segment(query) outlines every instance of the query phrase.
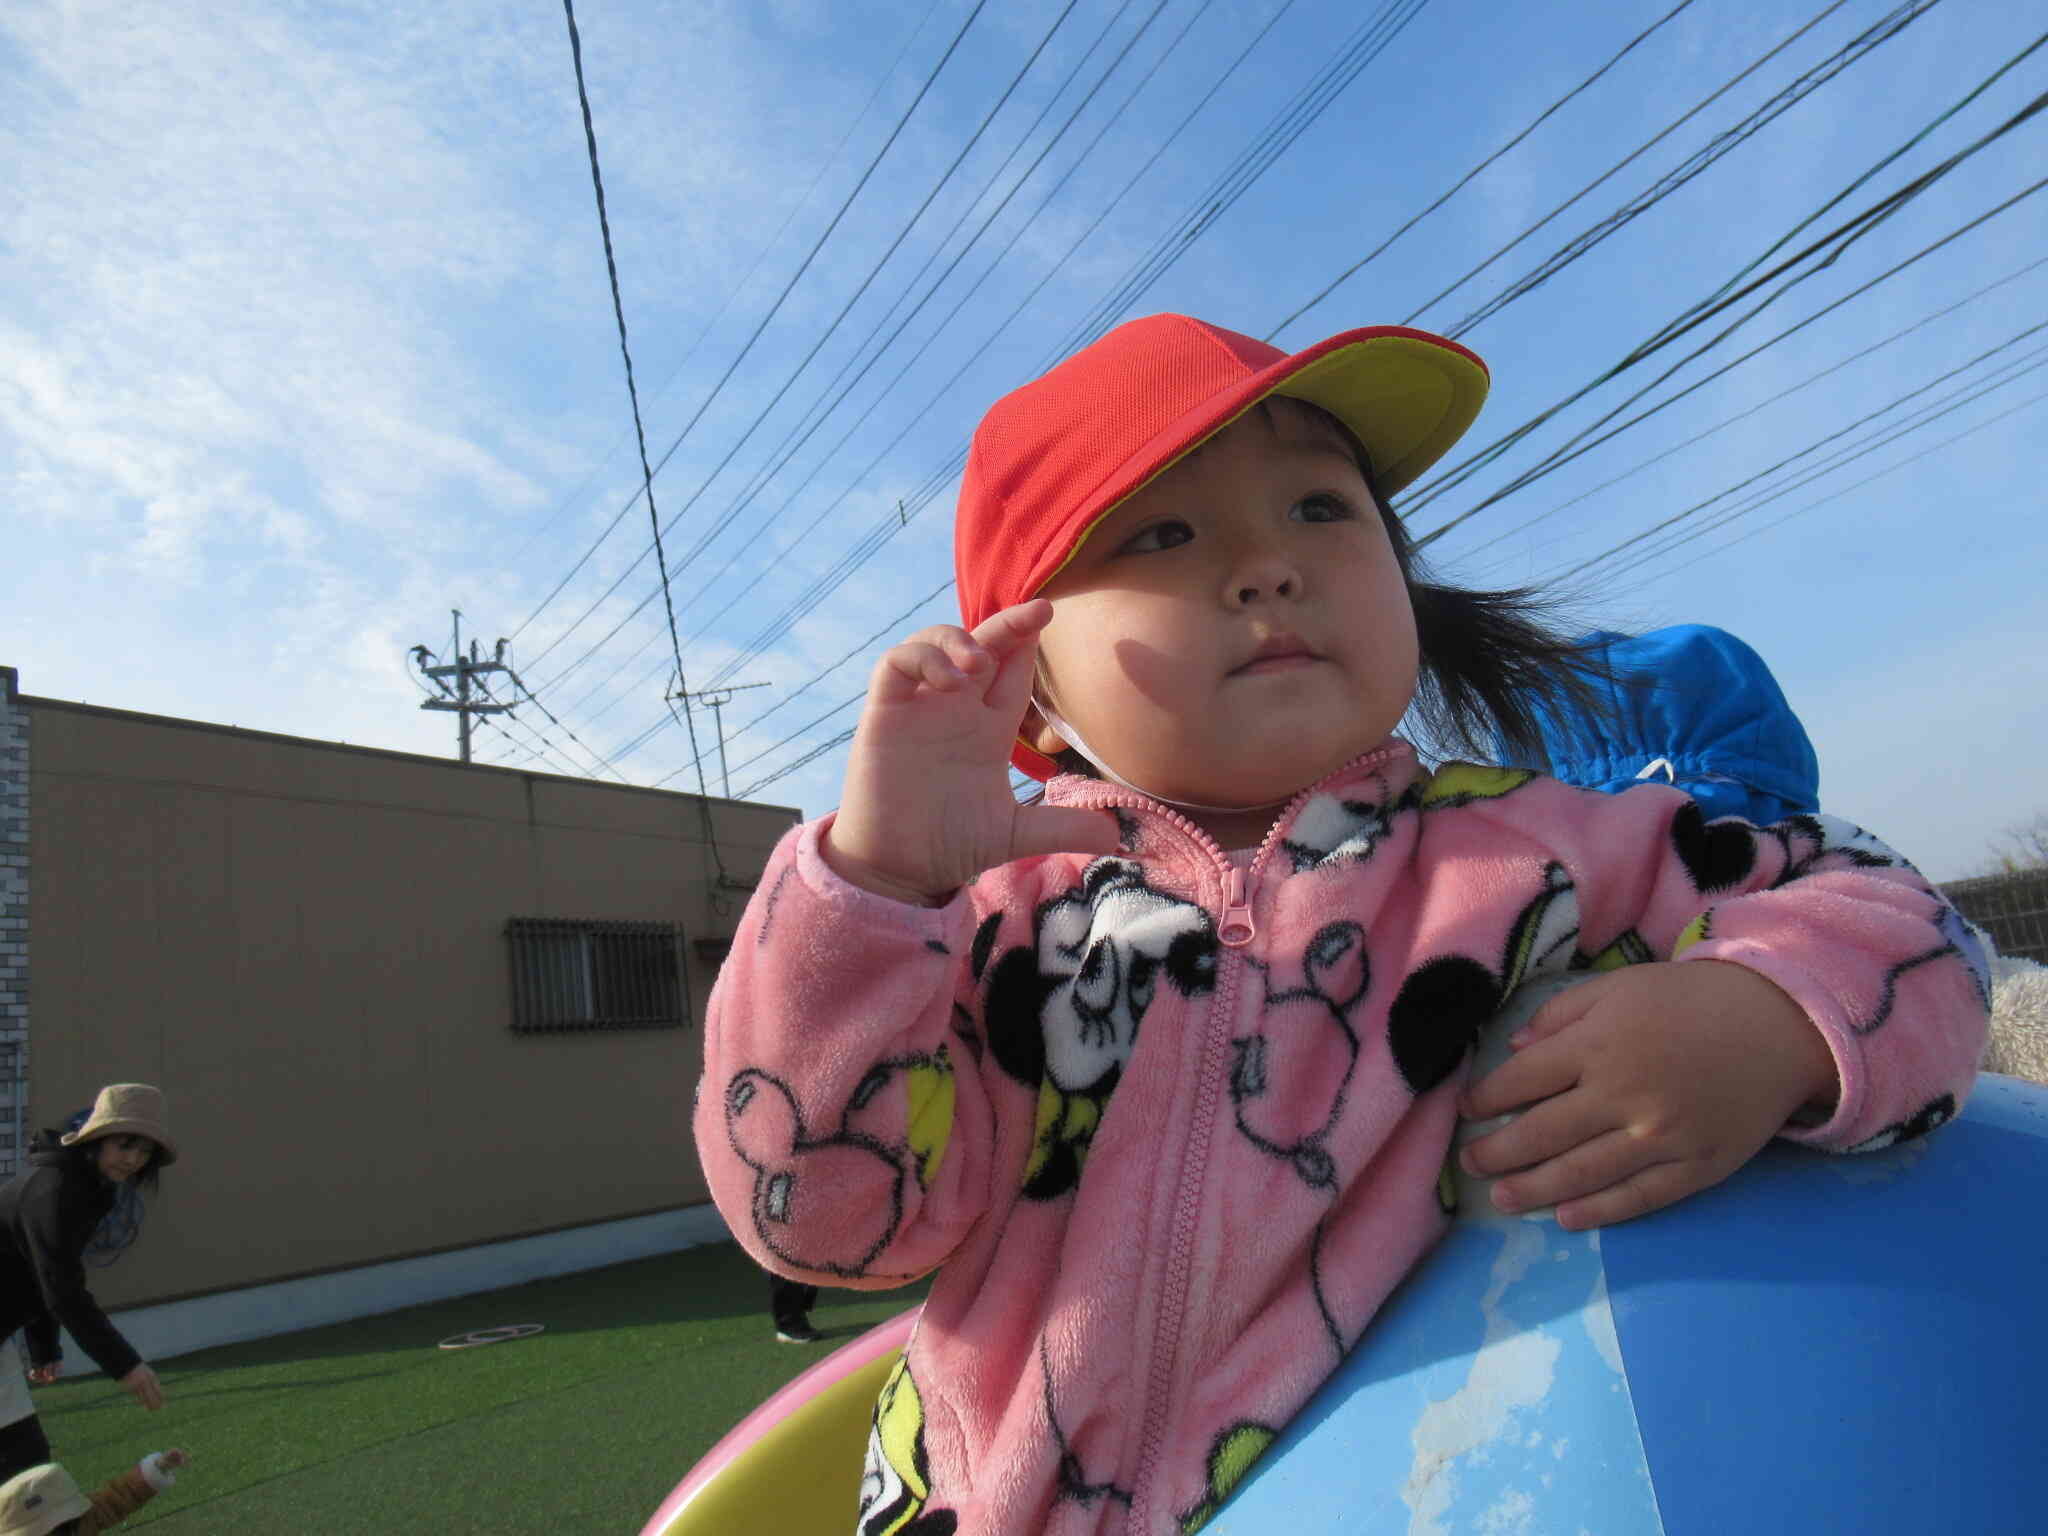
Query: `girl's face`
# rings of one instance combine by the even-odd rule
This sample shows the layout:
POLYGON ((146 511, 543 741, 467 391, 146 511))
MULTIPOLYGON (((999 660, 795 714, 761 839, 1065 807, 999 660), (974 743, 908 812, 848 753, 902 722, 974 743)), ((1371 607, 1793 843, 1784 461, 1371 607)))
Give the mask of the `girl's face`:
POLYGON ((156 1150, 156 1144, 151 1138, 133 1134, 114 1134, 96 1140, 98 1167, 103 1176, 116 1183, 125 1182, 141 1171, 156 1150))
MULTIPOLYGON (((1341 432, 1320 413, 1280 397, 1254 409, 1148 484, 1102 522, 1043 591, 1056 612, 1041 638, 1042 687, 1055 707, 1119 775, 1169 800, 1226 806, 1262 806, 1281 801, 1390 737, 1417 685, 1418 648, 1411 603, 1379 510, 1341 432)), ((1236 840, 1271 823, 1195 815, 1207 829, 1236 840)), ((1026 735, 1041 751, 1056 752, 1067 744, 1033 712, 1026 735)))

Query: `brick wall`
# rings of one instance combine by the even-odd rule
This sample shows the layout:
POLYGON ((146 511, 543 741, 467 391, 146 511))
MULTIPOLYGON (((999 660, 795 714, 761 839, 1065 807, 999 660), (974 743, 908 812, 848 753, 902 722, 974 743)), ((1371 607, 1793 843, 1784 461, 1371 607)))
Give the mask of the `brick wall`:
POLYGON ((30 722, 26 706, 19 696, 15 669, 0 666, 0 1180, 10 1176, 19 1168, 27 1133, 25 1126, 29 991, 29 768, 30 722))

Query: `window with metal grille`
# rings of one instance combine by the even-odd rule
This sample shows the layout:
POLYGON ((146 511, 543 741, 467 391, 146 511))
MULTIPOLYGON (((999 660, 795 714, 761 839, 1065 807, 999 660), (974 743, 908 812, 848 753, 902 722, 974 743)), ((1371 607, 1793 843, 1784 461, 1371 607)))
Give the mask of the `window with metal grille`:
POLYGON ((511 918, 506 925, 511 971, 514 1031, 530 1032, 684 1027, 690 1019, 682 958, 681 927, 670 923, 527 918, 511 918))

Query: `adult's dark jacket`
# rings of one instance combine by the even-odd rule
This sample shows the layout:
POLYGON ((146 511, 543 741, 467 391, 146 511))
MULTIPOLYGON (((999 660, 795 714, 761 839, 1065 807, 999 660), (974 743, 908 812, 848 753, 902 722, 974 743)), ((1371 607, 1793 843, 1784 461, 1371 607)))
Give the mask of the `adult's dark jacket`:
POLYGON ((33 1144, 28 1169, 0 1186, 0 1339, 23 1328, 30 1367, 56 1362, 60 1356, 58 1333, 60 1323, 108 1376, 119 1380, 140 1362, 140 1356, 107 1318, 86 1286, 81 1254, 115 1201, 118 1188, 46 1131, 33 1144))

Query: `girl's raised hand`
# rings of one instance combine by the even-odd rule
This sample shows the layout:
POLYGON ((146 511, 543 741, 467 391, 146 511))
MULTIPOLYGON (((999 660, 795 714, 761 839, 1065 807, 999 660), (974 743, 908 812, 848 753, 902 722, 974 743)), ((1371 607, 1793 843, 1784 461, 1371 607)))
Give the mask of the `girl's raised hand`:
POLYGON ((1515 1037, 1516 1055, 1466 1089, 1461 1112, 1475 1121, 1527 1107, 1516 1120, 1466 1144, 1460 1157, 1468 1174, 1500 1176, 1492 1195, 1497 1207, 1511 1213, 1555 1205, 1558 1222, 1572 1231, 1606 1225, 1648 1213, 1722 1180, 1749 1160, 1800 1111, 1822 1108, 1835 1097, 1838 1073, 1822 1034, 1788 995, 1755 971, 1726 961, 1702 961, 1632 966, 1560 993, 1515 1037))
POLYGON ((870 891, 919 904, 939 904, 980 872, 1027 855, 1054 852, 1110 853, 1118 846, 1115 821, 1104 812, 1017 804, 1008 777, 1009 752, 1030 698, 1038 636, 1052 617, 1051 602, 1037 598, 993 614, 971 633, 954 626, 934 626, 893 647, 875 666, 849 760, 842 803, 824 842, 825 859, 845 879, 870 891))

